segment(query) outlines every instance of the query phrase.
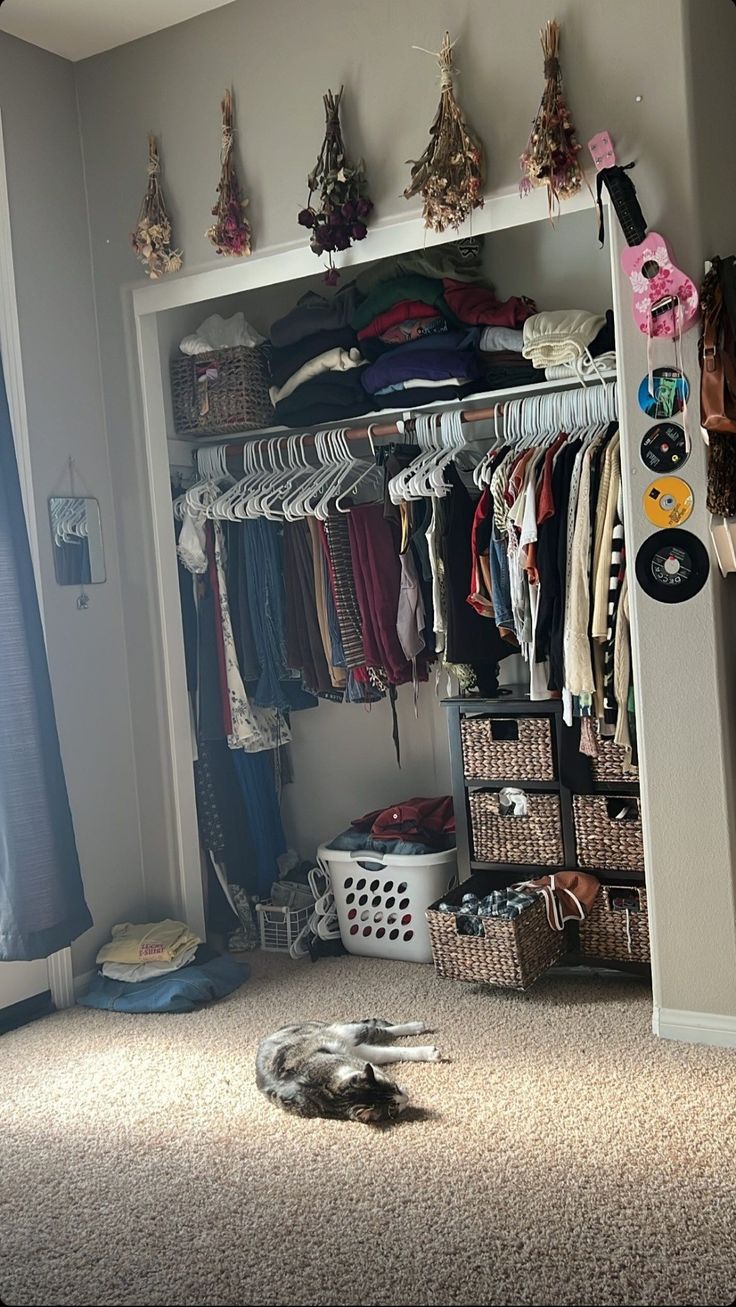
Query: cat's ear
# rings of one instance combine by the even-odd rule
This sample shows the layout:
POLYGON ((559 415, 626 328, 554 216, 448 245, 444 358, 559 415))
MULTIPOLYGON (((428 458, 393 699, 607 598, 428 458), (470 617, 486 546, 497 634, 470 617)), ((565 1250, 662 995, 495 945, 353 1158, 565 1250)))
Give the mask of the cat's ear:
POLYGON ((371 1063, 367 1062, 365 1066, 365 1079, 370 1083, 375 1083, 376 1079, 374 1069, 371 1063))

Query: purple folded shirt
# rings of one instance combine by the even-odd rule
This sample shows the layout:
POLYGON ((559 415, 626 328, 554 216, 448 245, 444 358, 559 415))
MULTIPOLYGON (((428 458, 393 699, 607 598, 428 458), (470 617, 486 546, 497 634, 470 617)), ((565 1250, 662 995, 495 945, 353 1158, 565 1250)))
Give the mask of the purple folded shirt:
POLYGON ((423 349, 418 351, 411 348, 401 347, 382 356, 361 372, 361 383, 368 393, 373 394, 391 385, 414 379, 437 381, 458 378, 465 380, 474 380, 481 375, 480 365, 476 354, 470 350, 423 349))

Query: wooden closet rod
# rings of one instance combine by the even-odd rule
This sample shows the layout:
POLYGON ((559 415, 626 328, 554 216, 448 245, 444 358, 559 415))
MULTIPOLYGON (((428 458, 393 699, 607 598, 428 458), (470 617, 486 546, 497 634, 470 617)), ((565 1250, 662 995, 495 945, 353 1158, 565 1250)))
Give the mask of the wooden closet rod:
MULTIPOLYGON (((404 435, 414 422, 416 414, 403 422, 403 432, 396 423, 375 423, 368 426, 346 430, 346 439, 351 440, 366 440, 369 434, 374 439, 384 439, 404 435)), ((505 405, 500 404, 490 408, 463 411, 460 415, 462 422, 472 422, 492 419, 503 414, 505 405)), ((267 440, 283 439, 300 434, 297 429, 269 436, 260 437, 256 434, 244 436, 239 444, 228 444, 226 454, 231 455, 237 454, 246 440, 268 439, 267 440)), ((314 443, 314 433, 306 433, 303 438, 306 444, 314 443)), ((339 424, 333 423, 332 429, 340 429, 339 424)))

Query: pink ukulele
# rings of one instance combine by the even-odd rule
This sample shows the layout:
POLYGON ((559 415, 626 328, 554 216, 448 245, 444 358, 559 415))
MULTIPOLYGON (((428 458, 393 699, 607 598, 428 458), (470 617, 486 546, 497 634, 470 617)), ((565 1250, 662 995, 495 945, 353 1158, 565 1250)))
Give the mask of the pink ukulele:
MULTIPOLYGON (((598 176, 598 197, 599 209, 602 184, 606 185, 629 248, 621 252, 621 265, 632 286, 634 318, 641 332, 651 337, 678 337, 693 324, 697 315, 699 299, 695 285, 674 263, 666 240, 658 233, 648 232, 632 181, 627 173, 633 165, 624 168, 618 165, 609 132, 601 132, 591 139, 588 145, 598 176)), ((600 236, 602 243, 602 214, 600 236)))

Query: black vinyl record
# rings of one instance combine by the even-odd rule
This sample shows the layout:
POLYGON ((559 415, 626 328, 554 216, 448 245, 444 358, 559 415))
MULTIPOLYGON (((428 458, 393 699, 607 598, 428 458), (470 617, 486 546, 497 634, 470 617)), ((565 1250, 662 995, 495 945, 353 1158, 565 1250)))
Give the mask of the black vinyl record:
POLYGON ((641 587, 652 598, 663 603, 681 603, 693 597, 704 587, 709 571, 709 557, 703 544, 693 533, 677 528, 668 528, 655 533, 642 544, 636 558, 636 576, 641 587))
POLYGON ((648 468, 657 473, 674 472, 686 462, 690 452, 684 429, 676 423, 663 422, 651 427, 645 434, 641 441, 640 452, 642 460, 648 468))

